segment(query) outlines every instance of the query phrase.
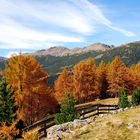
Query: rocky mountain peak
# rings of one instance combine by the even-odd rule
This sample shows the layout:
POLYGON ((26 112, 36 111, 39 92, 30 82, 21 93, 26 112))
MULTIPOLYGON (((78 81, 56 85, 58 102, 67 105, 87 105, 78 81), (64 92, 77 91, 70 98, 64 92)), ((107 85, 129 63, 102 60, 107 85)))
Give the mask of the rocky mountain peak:
POLYGON ((37 52, 31 54, 31 55, 38 56, 46 55, 59 56, 63 56, 77 54, 85 53, 91 51, 105 51, 110 49, 111 47, 111 46, 104 44, 100 43, 96 43, 94 44, 93 44, 89 46, 83 48, 79 48, 69 49, 65 47, 59 46, 55 46, 50 48, 46 50, 45 49, 37 51, 37 52))

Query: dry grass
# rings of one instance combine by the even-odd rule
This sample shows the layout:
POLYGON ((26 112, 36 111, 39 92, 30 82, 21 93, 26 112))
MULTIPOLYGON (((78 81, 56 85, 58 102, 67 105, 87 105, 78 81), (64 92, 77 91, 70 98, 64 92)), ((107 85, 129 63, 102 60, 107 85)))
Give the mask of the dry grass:
POLYGON ((38 128, 35 129, 31 131, 27 132, 26 131, 23 135, 23 139, 26 140, 39 140, 38 135, 38 128))
POLYGON ((71 135, 67 140, 140 140, 140 107, 133 109, 126 110, 128 111, 121 112, 117 114, 112 114, 102 117, 97 117, 95 121, 94 121, 89 125, 85 125, 84 127, 76 129, 71 135), (129 128, 128 125, 129 124, 133 124, 133 128, 129 128))
MULTIPOLYGON (((103 104, 109 104, 114 105, 118 104, 118 98, 106 98, 108 99, 98 100, 90 102, 77 105, 75 106, 77 107, 86 105, 91 104, 100 104, 98 103, 103 104)), ((131 96, 128 96, 129 101, 131 98, 131 96)))

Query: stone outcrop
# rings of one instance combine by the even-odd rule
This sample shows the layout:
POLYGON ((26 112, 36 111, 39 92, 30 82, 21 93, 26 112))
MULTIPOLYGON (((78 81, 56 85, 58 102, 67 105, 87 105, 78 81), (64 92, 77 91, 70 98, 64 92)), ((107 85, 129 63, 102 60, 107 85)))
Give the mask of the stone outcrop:
POLYGON ((80 127, 81 127, 90 123, 92 121, 89 119, 83 120, 79 120, 77 119, 72 122, 65 123, 60 125, 56 125, 48 129, 47 136, 47 140, 52 140, 57 139, 57 140, 68 136, 75 128, 80 127))

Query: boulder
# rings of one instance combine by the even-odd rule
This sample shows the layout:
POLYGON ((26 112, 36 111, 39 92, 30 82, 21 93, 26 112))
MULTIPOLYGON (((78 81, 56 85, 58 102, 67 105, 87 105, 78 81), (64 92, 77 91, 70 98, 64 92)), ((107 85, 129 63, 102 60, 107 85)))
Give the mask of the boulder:
POLYGON ((121 108, 117 110, 117 112, 121 112, 125 109, 121 108))
POLYGON ((88 120, 81 120, 77 119, 72 122, 65 123, 60 125, 56 125, 48 129, 47 135, 47 139, 49 140, 53 140, 55 138, 60 138, 60 139, 68 136, 71 132, 72 131, 76 128, 79 127, 81 127, 85 125, 90 123, 92 121, 88 120))
POLYGON ((128 110, 130 108, 127 107, 123 109, 125 110, 124 111, 128 110))

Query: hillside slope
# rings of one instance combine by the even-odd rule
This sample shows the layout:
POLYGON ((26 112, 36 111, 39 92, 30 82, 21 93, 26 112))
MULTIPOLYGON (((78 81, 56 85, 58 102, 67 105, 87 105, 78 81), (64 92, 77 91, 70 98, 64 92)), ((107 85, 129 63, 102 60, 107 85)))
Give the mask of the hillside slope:
POLYGON ((111 50, 106 51, 100 59, 98 59, 98 62, 102 60, 104 60, 106 62, 112 61, 115 57, 116 56, 120 56, 124 63, 128 66, 129 66, 136 63, 140 61, 140 42, 135 42, 131 43, 128 44, 124 45, 123 45, 119 47, 117 47, 111 50))
POLYGON ((75 129, 68 138, 65 139, 68 140, 140 140, 140 116, 140 107, 136 108, 126 110, 128 111, 121 112, 117 114, 112 114, 102 117, 98 117, 90 124, 80 128, 75 129))

